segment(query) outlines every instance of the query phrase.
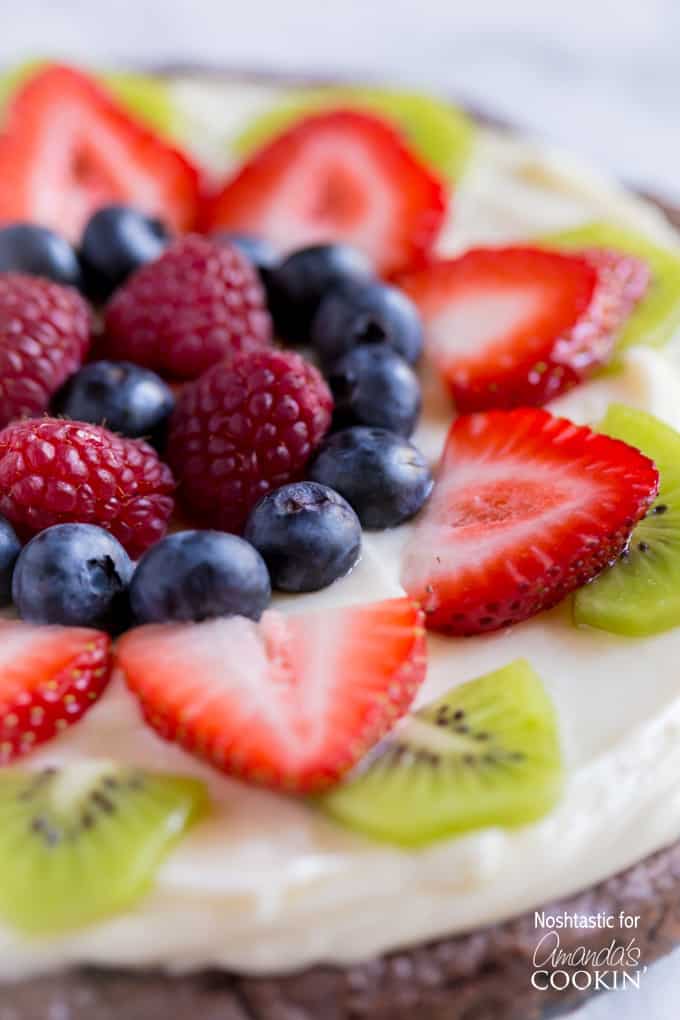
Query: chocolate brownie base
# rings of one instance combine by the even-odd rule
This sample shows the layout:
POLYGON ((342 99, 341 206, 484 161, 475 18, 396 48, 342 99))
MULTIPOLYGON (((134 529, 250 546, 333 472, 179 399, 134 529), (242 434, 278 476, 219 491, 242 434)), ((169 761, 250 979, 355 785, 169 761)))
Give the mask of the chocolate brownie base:
MULTIPOLYGON (((589 989, 540 990, 532 986, 535 951, 546 930, 535 929, 533 911, 515 920, 394 954, 348 968, 316 967, 295 975, 267 978, 247 978, 213 972, 174 979, 161 975, 82 970, 0 988, 0 1020, 415 1020, 537 1020, 568 1011, 595 988, 594 978, 589 989)), ((625 947, 633 940, 645 965, 680 943, 680 844, 675 844, 623 873, 579 895, 541 908, 546 915, 602 915, 615 919, 616 928, 568 929, 560 932, 561 951, 605 951, 599 967, 604 988, 620 983, 622 973, 634 974, 633 969, 617 965, 610 944, 625 947), (619 926, 619 914, 639 919, 633 930, 619 926)), ((577 985, 584 986, 594 965, 564 967, 568 974, 578 971, 577 985)), ((536 983, 549 984, 543 974, 536 983)))
MULTIPOLYGON (((0 1020, 547 1020, 573 1009, 596 990, 594 977, 588 988, 554 989, 542 974, 536 984, 549 984, 545 990, 533 987, 534 955, 545 930, 536 930, 533 911, 515 920, 388 955, 349 968, 315 967, 293 975, 268 978, 250 978, 213 971, 174 979, 158 973, 141 973, 84 969, 0 987, 0 1020)), ((678 842, 626 871, 574 897, 538 909, 547 916, 570 914, 611 917, 617 927, 560 931, 561 952, 599 952, 613 959, 612 945, 625 949, 634 940, 642 968, 680 944, 680 846, 678 842), (618 926, 619 915, 639 919, 633 930, 618 926)), ((602 990, 634 972, 628 967, 609 967, 566 966, 567 974, 601 971, 602 990)), ((661 207, 673 224, 680 230, 680 210, 647 195, 661 207)), ((497 127, 508 126, 483 112, 474 111, 479 120, 497 127)), ((196 72, 196 67, 164 68, 161 73, 196 72)), ((267 74, 244 75, 241 71, 232 77, 273 78, 267 74)), ((585 985, 588 979, 579 975, 578 984, 585 985)), ((297 77, 291 84, 310 83, 297 77)), ((215 76, 230 77, 219 70, 215 76)))

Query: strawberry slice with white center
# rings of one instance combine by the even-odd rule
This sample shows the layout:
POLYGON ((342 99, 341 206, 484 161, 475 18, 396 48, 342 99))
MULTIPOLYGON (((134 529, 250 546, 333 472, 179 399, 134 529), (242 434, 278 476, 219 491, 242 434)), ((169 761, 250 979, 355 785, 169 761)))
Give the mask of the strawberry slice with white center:
POLYGON ((658 472, 652 461, 628 445, 537 409, 528 408, 475 414, 459 418, 451 428, 432 495, 406 548, 401 581, 409 596, 423 605, 427 627, 457 635, 471 635, 506 627, 550 607, 587 582, 621 555, 637 522, 644 516, 658 492, 658 472))
POLYGON ((117 660, 150 725, 163 737, 208 760, 219 769, 252 782, 298 792, 319 790, 338 780, 406 713, 425 674, 425 651, 422 613, 411 601, 404 598, 290 616, 268 610, 257 623, 242 617, 221 618, 196 624, 149 625, 126 633, 117 646, 117 660))
POLYGON ((96 701, 105 689, 110 677, 110 638, 104 633, 91 629, 54 626, 38 626, 16 620, 0 620, 0 766, 31 751, 78 721, 96 701))
POLYGON ((203 224, 206 230, 220 228, 261 235, 277 246, 283 253, 316 243, 344 241, 364 251, 373 261, 378 271, 387 274, 419 262, 432 246, 444 221, 447 201, 446 188, 407 147, 399 134, 381 118, 355 111, 337 110, 306 117, 256 153, 206 206, 203 224))
POLYGON ((159 218, 175 232, 192 228, 197 213, 200 175, 184 154, 151 132, 116 102, 100 84, 86 74, 65 66, 51 65, 34 76, 15 94, 5 115, 0 142, 0 224, 18 221, 31 221, 50 227, 77 243, 88 219, 97 208, 112 203, 128 204, 159 218))
POLYGON ((634 257, 598 248, 577 254, 565 254, 527 247, 509 247, 490 249, 474 249, 457 258, 439 261, 400 277, 398 283, 416 303, 424 320, 426 351, 449 388, 460 413, 493 408, 544 404, 588 377, 612 357, 618 331, 645 292, 651 278, 647 265, 634 257))

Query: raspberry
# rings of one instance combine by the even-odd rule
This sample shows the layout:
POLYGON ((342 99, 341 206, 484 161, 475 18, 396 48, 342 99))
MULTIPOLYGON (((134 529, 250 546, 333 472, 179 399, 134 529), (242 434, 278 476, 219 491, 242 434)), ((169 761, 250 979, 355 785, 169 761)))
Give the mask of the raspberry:
POLYGON ((90 346, 90 314, 87 304, 75 289, 40 278, 14 273, 0 274, 0 428, 17 418, 38 415, 47 409, 51 397, 67 378, 78 370, 90 346))
POLYGON ((167 455, 180 483, 179 494, 188 512, 201 524, 239 533, 251 509, 266 492, 301 476, 305 465, 330 426, 333 397, 317 369, 295 352, 271 350, 244 353, 213 367, 200 379, 184 387, 171 421, 167 455))
POLYGON ((114 294, 106 310, 105 323, 107 335, 104 344, 106 356, 118 360, 128 360, 153 370, 164 376, 180 379, 195 379, 214 364, 233 352, 258 348, 270 343, 272 329, 263 289, 256 271, 234 246, 217 244, 204 237, 188 236, 172 244, 159 259, 142 267, 114 294))
POLYGON ((132 557, 136 557, 165 534, 173 506, 174 481, 169 468, 160 461, 155 451, 143 441, 122 438, 99 426, 50 418, 17 421, 0 431, 0 513, 10 521, 23 541, 52 525, 69 522, 93 523, 109 530, 122 544, 132 557))

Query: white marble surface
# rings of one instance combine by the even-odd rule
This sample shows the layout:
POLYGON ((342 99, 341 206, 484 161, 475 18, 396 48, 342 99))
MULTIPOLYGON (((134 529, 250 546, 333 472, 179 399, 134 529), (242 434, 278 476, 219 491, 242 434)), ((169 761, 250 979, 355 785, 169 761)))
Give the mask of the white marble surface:
MULTIPOLYGON (((0 65, 33 55, 52 54, 93 63, 156 62, 191 59, 236 66, 351 73, 428 86, 444 93, 461 95, 510 117, 535 132, 585 153, 629 182, 657 190, 680 203, 680 133, 677 114, 680 89, 680 3, 676 0, 574 0, 561 4, 535 0, 343 0, 190 0, 111 0, 107 3, 78 0, 1 0, 0 65)), ((655 966, 643 979, 641 989, 599 998, 574 1015, 574 1020, 678 1020, 674 991, 680 972, 680 953, 655 966)))

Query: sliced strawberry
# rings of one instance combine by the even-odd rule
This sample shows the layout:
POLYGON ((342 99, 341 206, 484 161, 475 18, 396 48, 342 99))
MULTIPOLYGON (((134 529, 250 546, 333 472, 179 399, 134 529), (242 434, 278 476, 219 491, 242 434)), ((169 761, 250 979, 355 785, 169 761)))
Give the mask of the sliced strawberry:
POLYGON ((354 111, 337 110, 311 116, 299 122, 256 153, 206 207, 203 226, 207 229, 224 228, 261 235, 285 252, 314 243, 341 240, 352 244, 369 254, 379 271, 387 274, 418 262, 431 247, 443 223, 446 209, 446 192, 441 182, 414 156, 391 126, 374 116, 354 111))
POLYGON ((33 77, 16 94, 6 112, 0 146, 0 224, 16 221, 33 221, 55 229, 77 243, 86 222, 97 207, 114 202, 130 204, 160 218, 174 230, 181 231, 192 227, 198 206, 199 172, 180 151, 162 140, 120 106, 94 79, 70 67, 51 65, 33 77))
POLYGON ((471 250, 458 258, 436 262, 399 278, 398 283, 419 306, 425 325, 426 349, 448 385, 459 411, 464 413, 488 408, 543 404, 588 377, 612 355, 618 331, 648 286, 650 275, 647 265, 632 256, 596 249, 574 255, 523 247, 471 250))
POLYGON ((38 626, 14 620, 0 620, 0 766, 27 753, 79 720, 97 700, 107 685, 110 674, 110 639, 105 633, 90 629, 53 626, 38 626))
POLYGON ((407 546, 401 578, 408 595, 422 604, 428 627, 458 635, 470 635, 502 628, 551 607, 617 559, 625 549, 635 524, 644 516, 658 491, 658 473, 654 463, 630 446, 540 410, 531 408, 474 414, 457 419, 450 431, 433 493, 407 546))
POLYGON ((146 626, 127 633, 117 645, 117 659, 151 726, 163 737, 210 761, 221 770, 260 784, 295 791, 312 791, 328 786, 348 770, 407 710, 425 674, 424 632, 419 608, 405 598, 297 615, 267 611, 258 624, 242 617, 223 618, 198 624, 146 626))

